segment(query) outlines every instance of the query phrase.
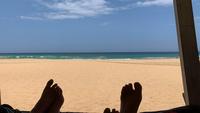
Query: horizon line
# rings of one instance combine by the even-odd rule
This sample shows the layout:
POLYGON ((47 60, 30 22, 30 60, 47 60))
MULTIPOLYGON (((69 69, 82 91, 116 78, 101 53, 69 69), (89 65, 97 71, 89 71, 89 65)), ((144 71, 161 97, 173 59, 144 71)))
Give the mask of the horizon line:
POLYGON ((142 52, 138 51, 133 52, 0 52, 0 54, 56 54, 57 53, 57 54, 61 53, 72 54, 82 53, 85 54, 100 53, 179 53, 179 51, 140 51, 142 52))

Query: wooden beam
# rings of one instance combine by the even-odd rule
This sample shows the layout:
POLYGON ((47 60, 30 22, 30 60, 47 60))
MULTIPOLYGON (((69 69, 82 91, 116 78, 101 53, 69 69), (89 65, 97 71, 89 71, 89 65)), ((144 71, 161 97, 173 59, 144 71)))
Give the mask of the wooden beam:
POLYGON ((186 105, 199 105, 200 107, 200 77, 199 58, 197 44, 196 37, 194 21, 192 5, 192 0, 174 0, 174 4, 176 19, 177 30, 179 46, 180 54, 181 65, 182 71, 183 83, 184 89, 184 93, 186 105))

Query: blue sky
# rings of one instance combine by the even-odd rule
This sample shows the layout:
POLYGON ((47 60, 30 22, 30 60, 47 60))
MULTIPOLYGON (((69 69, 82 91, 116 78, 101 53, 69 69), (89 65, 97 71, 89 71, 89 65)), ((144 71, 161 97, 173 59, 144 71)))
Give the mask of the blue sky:
MULTIPOLYGON (((176 36, 175 20, 172 0, 0 0, 0 53, 17 52, 124 52, 159 51, 177 51, 178 49, 176 36)), ((200 0, 193 0, 195 20, 198 38, 200 35, 200 13, 199 9, 200 5, 200 0)), ((199 37, 197 42, 200 42, 199 37)))

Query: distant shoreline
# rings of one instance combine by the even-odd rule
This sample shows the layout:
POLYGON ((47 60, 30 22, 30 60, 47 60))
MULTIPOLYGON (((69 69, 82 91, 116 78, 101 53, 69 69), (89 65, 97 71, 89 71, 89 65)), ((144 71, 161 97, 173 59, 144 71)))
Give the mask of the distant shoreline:
POLYGON ((139 59, 162 59, 175 58, 179 58, 179 56, 178 52, 109 52, 103 53, 104 52, 100 53, 0 53, 0 59, 84 59, 101 59, 105 60, 120 59, 124 60, 139 59))

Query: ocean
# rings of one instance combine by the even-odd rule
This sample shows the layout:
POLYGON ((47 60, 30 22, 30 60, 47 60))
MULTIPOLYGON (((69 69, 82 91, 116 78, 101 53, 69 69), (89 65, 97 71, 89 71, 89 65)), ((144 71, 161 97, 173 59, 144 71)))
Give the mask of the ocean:
POLYGON ((179 57, 179 53, 177 52, 107 52, 105 53, 0 53, 0 59, 146 59, 163 58, 177 58, 179 57))

